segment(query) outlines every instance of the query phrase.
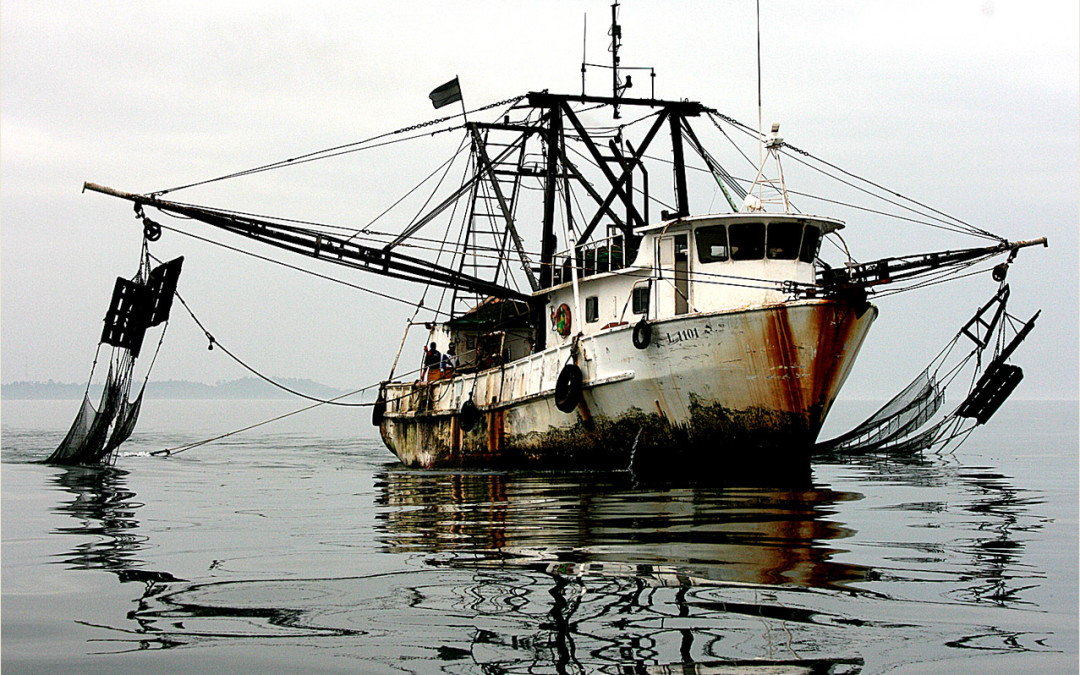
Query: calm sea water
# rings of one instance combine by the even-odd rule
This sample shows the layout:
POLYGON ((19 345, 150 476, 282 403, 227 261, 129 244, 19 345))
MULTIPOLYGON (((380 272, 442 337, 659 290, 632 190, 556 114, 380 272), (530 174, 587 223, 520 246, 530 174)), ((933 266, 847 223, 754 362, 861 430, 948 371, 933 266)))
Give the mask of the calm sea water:
MULTIPOLYGON (((807 673, 1076 672, 1078 664, 1078 404, 1013 401, 954 454, 815 463, 810 484, 757 487, 640 486, 623 475, 414 471, 393 463, 362 412, 323 408, 165 459, 147 453, 257 422, 295 407, 290 402, 148 401, 139 426, 114 469, 62 469, 30 463, 46 456, 62 438, 78 402, 4 402, 2 413, 2 667, 7 672, 292 672, 437 673, 807 673)), ((836 410, 836 431, 862 418, 873 405, 849 403, 836 410)))

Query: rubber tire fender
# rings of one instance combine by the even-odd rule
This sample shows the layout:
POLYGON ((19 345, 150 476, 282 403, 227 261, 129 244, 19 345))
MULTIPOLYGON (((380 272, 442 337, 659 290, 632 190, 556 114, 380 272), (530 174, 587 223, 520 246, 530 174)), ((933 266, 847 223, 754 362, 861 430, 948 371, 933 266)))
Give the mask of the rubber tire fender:
POLYGON ((556 407, 564 413, 571 413, 576 409, 582 398, 582 388, 583 376, 579 367, 572 363, 565 365, 557 378, 554 395, 556 407))
POLYGON ((463 431, 468 432, 474 428, 480 417, 480 412, 474 401, 470 398, 463 403, 459 412, 459 426, 463 431))
POLYGON ((651 342, 652 334, 652 326, 643 318, 635 324, 632 334, 632 342, 637 349, 644 349, 648 347, 651 342))

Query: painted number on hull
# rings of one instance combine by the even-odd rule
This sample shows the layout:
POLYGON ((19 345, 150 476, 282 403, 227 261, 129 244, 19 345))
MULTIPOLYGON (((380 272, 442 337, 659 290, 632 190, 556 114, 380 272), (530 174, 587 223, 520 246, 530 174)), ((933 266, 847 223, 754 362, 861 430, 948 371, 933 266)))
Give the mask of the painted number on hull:
POLYGON ((670 345, 690 340, 698 339, 700 335, 697 327, 680 330, 673 333, 666 333, 667 343, 670 345))
POLYGON ((691 340, 696 340, 702 337, 707 337, 715 333, 719 333, 723 331, 723 326, 721 325, 714 327, 708 323, 699 328, 694 327, 671 332, 665 334, 668 346, 691 340))

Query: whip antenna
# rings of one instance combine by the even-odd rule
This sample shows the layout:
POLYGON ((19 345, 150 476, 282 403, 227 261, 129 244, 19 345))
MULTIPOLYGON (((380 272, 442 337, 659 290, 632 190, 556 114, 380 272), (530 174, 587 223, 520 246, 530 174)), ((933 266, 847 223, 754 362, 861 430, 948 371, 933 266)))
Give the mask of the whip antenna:
POLYGON ((757 23, 756 28, 757 36, 757 83, 758 105, 758 127, 759 149, 759 166, 761 166, 764 160, 763 141, 762 105, 761 64, 760 12, 760 0, 756 0, 756 13, 757 23))

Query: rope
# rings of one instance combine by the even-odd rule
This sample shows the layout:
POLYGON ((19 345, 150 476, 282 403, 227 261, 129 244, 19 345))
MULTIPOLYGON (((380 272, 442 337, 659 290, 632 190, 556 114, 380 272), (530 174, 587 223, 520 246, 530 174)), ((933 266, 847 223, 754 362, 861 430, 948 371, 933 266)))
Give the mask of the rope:
MULTIPOLYGON (((153 456, 161 455, 170 456, 232 436, 327 404, 346 405, 372 406, 376 402, 356 404, 340 404, 335 401, 355 395, 381 385, 377 383, 346 393, 334 398, 323 401, 317 400, 311 405, 291 411, 245 427, 220 434, 212 437, 175 447, 149 452, 153 456)), ((401 396, 384 400, 385 403, 409 398, 408 394, 401 396)), ((406 376, 418 373, 421 369, 416 369, 405 373, 406 376)), ((448 388, 440 394, 440 400, 451 390, 448 388)))
MULTIPOLYGON (((338 400, 349 397, 379 386, 381 384, 372 384, 334 398, 323 401, 317 401, 311 405, 288 412, 245 427, 220 434, 212 437, 175 447, 149 452, 153 456, 161 455, 170 456, 254 429, 271 423, 327 404, 371 406, 376 403, 346 404, 336 403, 338 400)), ((383 400, 387 402, 401 400, 408 397, 408 395, 383 400)), ((416 373, 420 370, 413 370, 404 375, 411 375, 416 373)), ((440 401, 444 393, 440 395, 440 401)))
MULTIPOLYGON (((219 440, 295 415, 320 406, 325 403, 319 402, 312 405, 259 422, 240 429, 233 430, 220 435, 183 445, 150 452, 150 455, 155 456, 163 455, 168 456, 174 455, 219 440)), ((359 392, 352 392, 339 398, 342 398, 352 395, 359 392)))
POLYGON ((290 388, 278 382, 258 371, 234 354, 224 346, 220 344, 195 315, 181 295, 177 292, 176 297, 194 321, 203 332, 209 341, 209 349, 213 349, 215 345, 219 346, 223 352, 244 368, 259 378, 280 389, 303 399, 314 401, 320 404, 330 404, 348 407, 362 407, 374 405, 372 403, 345 403, 337 402, 341 399, 363 391, 369 387, 341 396, 330 399, 322 399, 308 395, 290 388))

